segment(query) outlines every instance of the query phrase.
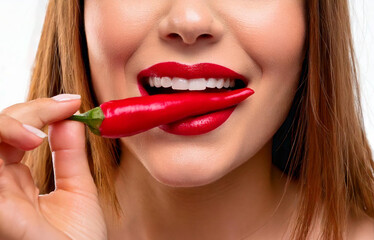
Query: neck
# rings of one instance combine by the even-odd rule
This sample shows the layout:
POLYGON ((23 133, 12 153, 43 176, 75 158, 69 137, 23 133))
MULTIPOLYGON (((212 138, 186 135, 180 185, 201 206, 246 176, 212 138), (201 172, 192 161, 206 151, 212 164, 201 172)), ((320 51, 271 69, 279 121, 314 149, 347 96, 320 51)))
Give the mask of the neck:
POLYGON ((110 239, 117 239, 117 236, 127 236, 131 239, 196 239, 196 235, 201 239, 243 239, 247 236, 252 236, 267 229, 282 232, 288 223, 284 219, 289 219, 291 204, 293 198, 284 193, 286 179, 271 165, 271 144, 267 144, 258 154, 220 179, 208 185, 188 188, 177 188, 164 185, 155 180, 135 157, 124 149, 121 159, 121 164, 119 168, 116 183, 118 198, 123 214, 120 225, 107 224, 113 228, 109 229, 110 239))

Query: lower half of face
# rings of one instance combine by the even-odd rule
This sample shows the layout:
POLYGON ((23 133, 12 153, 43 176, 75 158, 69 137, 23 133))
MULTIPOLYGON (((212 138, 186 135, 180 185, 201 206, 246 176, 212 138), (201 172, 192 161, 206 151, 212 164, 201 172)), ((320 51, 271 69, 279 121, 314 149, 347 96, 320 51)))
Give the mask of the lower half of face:
MULTIPOLYGON (((158 181, 171 186, 201 186, 212 182, 228 174, 235 168, 254 159, 269 142, 288 114, 299 80, 304 53, 305 27, 304 6, 302 0, 256 1, 251 0, 193 1, 153 0, 142 1, 128 0, 119 2, 92 0, 85 2, 85 25, 93 87, 99 102, 132 97, 141 95, 138 84, 138 76, 143 70, 160 63, 175 62, 189 66, 201 63, 209 63, 227 68, 243 76, 245 84, 240 86, 252 88, 256 92, 237 106, 228 119, 214 129, 203 133, 188 135, 165 131, 159 127, 120 140, 130 151, 158 181)), ((155 73, 159 77, 179 77, 181 70, 168 69, 166 73, 161 70, 155 73)), ((202 69, 192 77, 208 79, 211 71, 202 69)), ((261 168, 265 163, 253 161, 253 168, 261 168)), ((189 69, 183 80, 191 83, 189 69)), ((140 83, 148 89, 149 77, 140 83)), ((150 91, 154 94, 162 93, 161 87, 150 91)), ((168 88, 167 94, 180 91, 168 88)), ((220 76, 211 76, 218 80, 220 76)))

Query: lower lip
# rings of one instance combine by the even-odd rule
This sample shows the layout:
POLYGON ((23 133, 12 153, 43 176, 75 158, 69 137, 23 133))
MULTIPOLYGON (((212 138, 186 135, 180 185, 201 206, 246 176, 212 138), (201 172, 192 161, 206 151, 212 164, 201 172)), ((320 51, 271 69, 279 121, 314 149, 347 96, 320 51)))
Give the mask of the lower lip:
POLYGON ((217 128, 223 124, 230 116, 234 110, 235 110, 236 106, 225 109, 195 117, 190 117, 179 121, 164 125, 159 126, 159 128, 169 133, 177 135, 198 135, 207 133, 217 128))

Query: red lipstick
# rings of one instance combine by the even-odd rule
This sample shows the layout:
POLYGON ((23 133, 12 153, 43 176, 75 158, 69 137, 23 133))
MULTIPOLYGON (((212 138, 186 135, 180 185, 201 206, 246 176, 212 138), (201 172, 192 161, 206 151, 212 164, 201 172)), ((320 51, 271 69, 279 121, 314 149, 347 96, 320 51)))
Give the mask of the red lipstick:
MULTIPOLYGON (((249 81, 243 76, 228 68, 215 64, 207 63, 203 63, 192 65, 187 65, 174 62, 162 62, 154 65, 140 72, 137 77, 138 79, 138 87, 142 96, 145 96, 149 95, 145 88, 144 84, 148 84, 147 79, 151 77, 166 77, 175 78, 173 77, 188 79, 203 78, 207 79, 212 78, 218 79, 222 78, 227 79, 236 79, 241 81, 245 87, 249 81)), ((207 111, 202 114, 193 116, 194 115, 189 115, 188 117, 178 121, 162 125, 159 128, 169 133, 179 135, 197 135, 209 132, 221 126, 230 116, 235 109, 237 105, 235 105, 228 108, 217 109, 214 111, 207 111)), ((187 98, 195 98, 196 108, 200 108, 207 103, 200 99, 196 98, 197 95, 193 96, 194 91, 184 91, 187 98)), ((220 89, 214 89, 213 93, 215 90, 220 92, 225 91, 230 92, 230 90, 220 89)), ((209 94, 202 91, 198 91, 202 94, 209 94)), ((182 92, 177 90, 174 92, 182 92)), ((253 93, 252 89, 249 90, 253 93)), ((213 89, 209 89, 210 92, 213 89)))
POLYGON ((187 79, 200 78, 226 78, 239 79, 243 81, 247 85, 248 81, 245 77, 228 68, 216 64, 208 63, 202 63, 198 64, 190 65, 181 64, 176 62, 164 62, 153 65, 149 68, 142 71, 138 74, 138 79, 142 79, 146 77, 178 77, 187 79))

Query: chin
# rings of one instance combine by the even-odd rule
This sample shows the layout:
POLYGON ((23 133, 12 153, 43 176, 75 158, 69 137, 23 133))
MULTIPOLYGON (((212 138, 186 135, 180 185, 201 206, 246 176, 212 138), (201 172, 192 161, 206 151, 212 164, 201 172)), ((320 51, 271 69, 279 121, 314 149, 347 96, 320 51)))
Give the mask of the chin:
POLYGON ((169 158, 158 161, 154 158, 153 164, 148 165, 148 170, 154 179, 163 184, 172 187, 197 187, 207 185, 219 179, 225 175, 229 171, 225 171, 225 164, 219 164, 219 160, 216 158, 210 158, 210 160, 206 160, 202 158, 197 159, 192 157, 190 158, 183 157, 179 157, 174 159, 169 158), (214 163, 211 163, 212 159, 214 159, 214 163))
POLYGON ((167 173, 166 174, 157 172, 158 173, 151 173, 151 174, 157 181, 166 186, 178 188, 178 187, 182 188, 186 188, 197 187, 207 185, 215 181, 221 177, 206 175, 208 174, 198 174, 184 171, 180 171, 180 175, 177 176, 175 173, 171 174, 167 173))

